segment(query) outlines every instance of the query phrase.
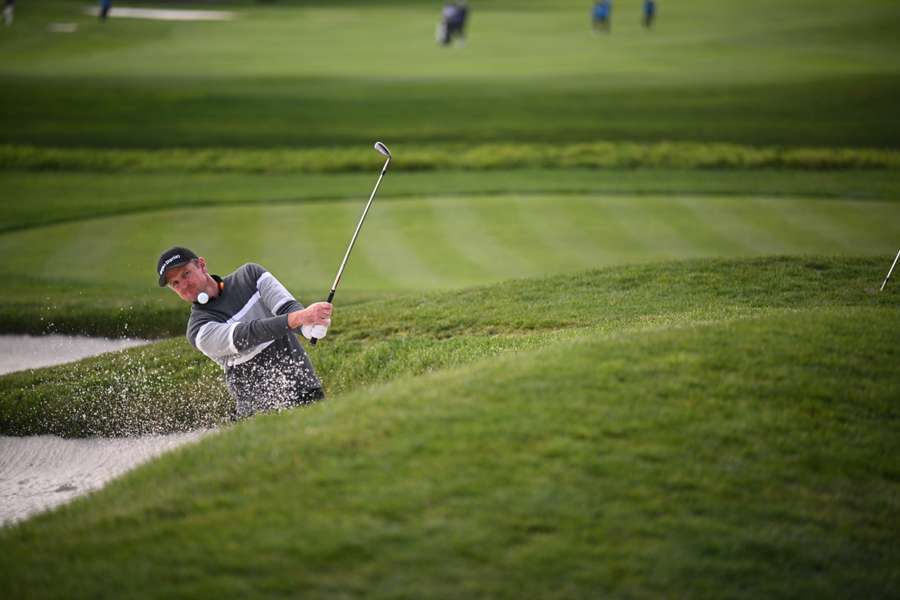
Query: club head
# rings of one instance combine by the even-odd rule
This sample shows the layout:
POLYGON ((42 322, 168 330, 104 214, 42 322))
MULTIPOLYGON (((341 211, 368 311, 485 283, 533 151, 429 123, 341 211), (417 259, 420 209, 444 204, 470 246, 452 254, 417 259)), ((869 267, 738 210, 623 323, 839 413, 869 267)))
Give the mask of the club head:
POLYGON ((385 156, 390 159, 391 158, 391 154, 387 147, 382 143, 382 142, 378 141, 374 144, 374 148, 381 154, 385 156))

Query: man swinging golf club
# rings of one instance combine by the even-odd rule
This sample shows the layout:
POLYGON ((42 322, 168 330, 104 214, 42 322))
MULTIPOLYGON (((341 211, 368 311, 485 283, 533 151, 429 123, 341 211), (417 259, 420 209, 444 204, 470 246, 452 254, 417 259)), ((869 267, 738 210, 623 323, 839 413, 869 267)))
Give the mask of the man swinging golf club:
POLYGON ((306 353, 294 333, 300 332, 309 339, 324 337, 331 321, 332 305, 328 302, 318 302, 304 308, 272 274, 258 264, 248 263, 224 278, 208 273, 206 259, 183 247, 173 247, 162 253, 157 264, 159 287, 169 287, 184 300, 193 303, 186 333, 189 343, 224 368, 227 386, 235 400, 234 419, 242 419, 258 412, 306 404, 324 398, 321 384, 306 353))
POLYGON ((184 247, 172 247, 160 256, 157 265, 160 287, 167 286, 193 305, 186 334, 191 344, 223 367, 229 389, 236 400, 235 418, 243 418, 262 410, 308 403, 324 397, 321 386, 307 355, 294 334, 298 330, 314 345, 325 336, 331 321, 333 298, 364 221, 392 158, 389 149, 380 141, 374 144, 374 149, 386 159, 339 267, 326 302, 317 302, 304 309, 273 275, 257 264, 246 264, 224 279, 208 273, 205 260, 184 247))

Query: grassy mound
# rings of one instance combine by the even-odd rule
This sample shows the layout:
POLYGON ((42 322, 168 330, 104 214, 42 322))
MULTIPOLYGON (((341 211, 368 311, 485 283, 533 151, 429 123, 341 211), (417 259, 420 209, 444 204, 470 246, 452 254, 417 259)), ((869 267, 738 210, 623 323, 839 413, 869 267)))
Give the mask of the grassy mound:
MULTIPOLYGON (((309 350, 330 394, 335 395, 404 377, 467 364, 514 350, 532 350, 581 333, 602 337, 639 335, 641 331, 752 317, 785 310, 849 307, 889 310, 897 306, 896 293, 873 294, 885 265, 878 259, 852 258, 770 258, 736 261, 688 261, 591 271, 576 275, 514 281, 450 293, 402 296, 345 307, 324 344, 309 350)), ((221 422, 227 415, 227 398, 217 368, 180 338, 62 366, 0 376, 0 432, 18 435, 49 433, 68 436, 115 435, 186 430, 221 422)))
MULTIPOLYGON (((408 301, 430 315, 429 335, 497 334, 515 337, 529 331, 540 337, 530 350, 483 360, 470 350, 457 367, 356 390, 307 409, 253 419, 139 469, 96 494, 1 532, 0 591, 5 597, 214 596, 395 597, 399 596, 512 598, 681 595, 727 597, 886 597, 897 587, 900 453, 897 295, 864 293, 865 262, 821 259, 667 265, 650 271, 631 268, 584 274, 566 288, 574 302, 559 304, 561 280, 514 282, 492 289, 408 301), (470 332, 456 322, 474 298, 484 300, 470 332)), ((361 307, 357 319, 381 345, 399 339, 383 313, 361 307)), ((346 335, 327 346, 328 353, 342 348, 346 335)))

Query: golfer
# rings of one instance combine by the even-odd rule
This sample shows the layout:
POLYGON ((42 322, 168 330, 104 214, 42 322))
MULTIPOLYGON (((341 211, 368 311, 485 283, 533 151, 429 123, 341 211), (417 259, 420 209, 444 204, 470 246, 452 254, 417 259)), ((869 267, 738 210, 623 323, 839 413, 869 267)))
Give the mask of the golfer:
POLYGON ((169 287, 184 300, 193 303, 187 329, 187 338, 192 345, 223 368, 227 385, 236 402, 233 419, 242 419, 258 412, 307 404, 324 398, 321 384, 306 353, 295 335, 298 331, 306 337, 324 338, 332 313, 331 303, 319 302, 304 308, 273 275, 258 264, 248 263, 224 278, 208 273, 206 260, 185 247, 173 247, 160 254, 157 265, 159 287, 169 287))

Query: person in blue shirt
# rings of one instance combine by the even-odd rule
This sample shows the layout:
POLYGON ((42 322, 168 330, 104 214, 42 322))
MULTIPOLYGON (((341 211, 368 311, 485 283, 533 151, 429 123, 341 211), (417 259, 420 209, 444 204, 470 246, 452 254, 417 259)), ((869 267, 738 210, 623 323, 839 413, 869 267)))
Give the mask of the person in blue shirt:
POLYGON ((656 12, 656 0, 645 0, 643 7, 643 23, 644 27, 648 29, 652 28, 653 23, 656 12))
POLYGON ((612 5, 611 0, 597 0, 594 5, 592 14, 594 31, 598 32, 602 31, 609 32, 611 23, 611 11, 612 5))
POLYGON ((450 45, 455 39, 459 45, 465 45, 465 28, 469 10, 466 0, 450 0, 444 6, 436 37, 438 42, 442 45, 450 45))
POLYGON ((99 15, 100 19, 105 21, 107 18, 111 9, 112 0, 100 0, 100 11, 99 15))
POLYGON ((457 9, 452 25, 452 37, 455 37, 460 45, 464 45, 465 41, 465 28, 468 16, 469 8, 466 0, 460 0, 456 3, 457 9))

